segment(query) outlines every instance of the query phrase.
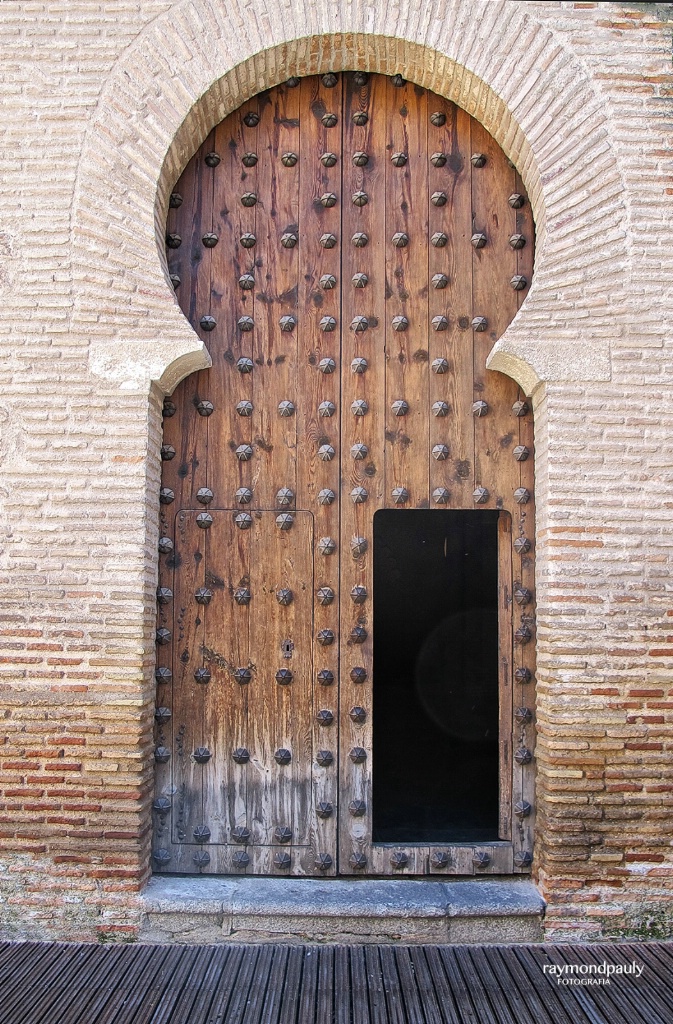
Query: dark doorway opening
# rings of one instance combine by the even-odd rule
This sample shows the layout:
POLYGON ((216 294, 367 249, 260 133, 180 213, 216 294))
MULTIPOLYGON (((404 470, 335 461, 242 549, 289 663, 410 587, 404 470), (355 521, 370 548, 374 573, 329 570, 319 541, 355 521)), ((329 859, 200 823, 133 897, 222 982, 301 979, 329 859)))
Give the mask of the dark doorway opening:
POLYGON ((373 837, 375 842, 485 842, 498 840, 499 763, 498 710, 498 511, 396 510, 379 510, 374 515, 373 728, 373 837))

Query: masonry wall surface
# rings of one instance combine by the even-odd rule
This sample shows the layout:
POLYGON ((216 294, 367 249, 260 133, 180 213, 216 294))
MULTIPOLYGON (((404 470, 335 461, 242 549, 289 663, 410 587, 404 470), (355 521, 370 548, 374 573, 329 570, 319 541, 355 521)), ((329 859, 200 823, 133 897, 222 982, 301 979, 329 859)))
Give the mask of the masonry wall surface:
POLYGON ((492 367, 514 375, 532 396, 536 411, 538 664, 537 823, 534 874, 548 903, 545 933, 550 940, 671 934, 673 802, 673 607, 670 582, 673 456, 673 245, 671 5, 493 0, 369 4, 196 0, 4 2, 0 7, 3 108, 0 203, 0 709, 0 896, 4 936, 79 939, 134 938, 140 923, 139 895, 150 875, 154 629, 161 399, 186 374, 209 359, 173 299, 160 246, 168 191, 208 129, 249 96, 292 75, 357 67, 403 75, 458 102, 484 123, 520 169, 533 203, 538 231, 537 269, 528 300, 490 358, 492 367))

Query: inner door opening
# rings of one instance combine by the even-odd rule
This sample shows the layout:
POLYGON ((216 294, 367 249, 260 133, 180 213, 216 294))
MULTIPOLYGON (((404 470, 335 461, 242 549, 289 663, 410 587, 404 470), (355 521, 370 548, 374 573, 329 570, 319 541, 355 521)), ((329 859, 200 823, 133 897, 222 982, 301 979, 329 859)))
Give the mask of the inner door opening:
POLYGON ((499 760, 498 601, 498 513, 455 510, 379 510, 374 517, 374 609, 373 696, 375 711, 373 737, 373 842, 416 842, 439 843, 490 842, 498 840, 499 760))

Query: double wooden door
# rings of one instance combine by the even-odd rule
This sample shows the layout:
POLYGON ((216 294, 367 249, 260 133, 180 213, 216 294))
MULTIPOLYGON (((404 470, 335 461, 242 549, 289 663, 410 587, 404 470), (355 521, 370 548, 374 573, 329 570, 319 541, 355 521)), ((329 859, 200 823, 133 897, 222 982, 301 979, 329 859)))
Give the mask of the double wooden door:
POLYGON ((157 640, 156 787, 153 856, 157 871, 329 875, 527 870, 534 807, 530 763, 534 645, 532 639, 533 545, 532 427, 530 410, 514 382, 484 368, 489 349, 516 313, 530 283, 534 234, 529 206, 518 174, 483 127, 455 105, 399 78, 351 72, 290 81, 252 99, 218 125, 189 162, 171 197, 167 231, 168 266, 178 302, 211 353, 213 368, 188 377, 165 402, 157 640), (373 516, 382 508, 499 510, 499 679, 500 807, 497 835, 492 843, 372 842, 373 702, 373 516))

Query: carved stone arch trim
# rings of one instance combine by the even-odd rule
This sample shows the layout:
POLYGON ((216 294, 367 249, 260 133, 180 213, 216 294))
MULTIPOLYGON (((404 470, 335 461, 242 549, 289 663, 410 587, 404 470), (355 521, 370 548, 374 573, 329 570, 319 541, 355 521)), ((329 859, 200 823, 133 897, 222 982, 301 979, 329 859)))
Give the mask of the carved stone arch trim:
POLYGON ((207 352, 179 310, 168 281, 163 245, 167 194, 192 153, 211 128, 246 99, 288 77, 357 67, 388 74, 397 73, 456 102, 485 125, 520 171, 530 196, 538 230, 535 280, 523 308, 493 349, 489 365, 515 378, 529 394, 542 382, 560 380, 609 380, 609 333, 615 322, 591 284, 597 238, 601 242, 601 294, 622 295, 621 269, 627 260, 626 210, 617 160, 609 138, 608 121, 587 67, 546 27, 544 13, 507 0, 456 0, 448 6, 435 2, 392 9, 364 5, 272 4, 261 0, 223 5, 213 0, 183 0, 153 20, 114 65, 89 127, 80 161, 73 222, 75 319, 91 333, 90 362, 93 373, 119 388, 144 389, 153 381, 168 392, 187 374, 210 364, 207 352), (108 294, 108 305, 101 311, 100 294, 108 294), (601 202, 596 199, 596 179, 601 181, 601 202))

